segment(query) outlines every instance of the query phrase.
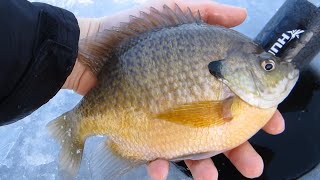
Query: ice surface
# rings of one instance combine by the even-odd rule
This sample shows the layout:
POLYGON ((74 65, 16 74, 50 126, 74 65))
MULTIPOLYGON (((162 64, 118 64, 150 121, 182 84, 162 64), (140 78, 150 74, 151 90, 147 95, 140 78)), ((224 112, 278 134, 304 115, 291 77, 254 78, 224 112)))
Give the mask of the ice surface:
MULTIPOLYGON (((57 95, 46 104, 29 116, 18 122, 7 126, 0 127, 0 180, 23 179, 58 179, 57 163, 59 150, 58 144, 49 136, 45 127, 48 122, 74 107, 82 97, 72 92, 65 90, 61 90, 57 95)), ((85 17, 98 17, 108 15, 118 11, 126 9, 145 1, 145 0, 59 0, 39 0, 44 2, 70 10, 78 16, 85 17)), ((248 8, 248 17, 242 25, 234 28, 252 38, 254 38, 266 23, 282 4, 285 0, 279 0, 275 1, 263 0, 258 1, 250 0, 245 1, 241 0, 219 0, 219 2, 235 5, 248 8)), ((93 147, 97 145, 100 141, 101 137, 95 137, 88 140, 84 151, 84 156, 78 177, 76 179, 90 179, 90 173, 88 169, 88 160, 93 147)), ((125 179, 148 179, 145 168, 141 167, 132 171, 123 178, 125 179)), ((169 179, 186 179, 188 178, 173 166, 171 168, 169 179)), ((313 179, 313 177, 319 177, 319 169, 312 174, 304 179, 313 179)))
POLYGON ((301 180, 319 180, 320 178, 320 164, 318 164, 318 166, 312 170, 312 171, 300 178, 298 179, 301 180))

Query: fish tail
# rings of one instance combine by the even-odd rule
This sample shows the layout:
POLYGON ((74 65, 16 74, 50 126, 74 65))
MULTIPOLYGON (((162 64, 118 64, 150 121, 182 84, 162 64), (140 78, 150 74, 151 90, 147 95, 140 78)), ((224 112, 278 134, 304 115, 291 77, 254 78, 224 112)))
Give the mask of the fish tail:
POLYGON ((78 132, 78 120, 73 111, 69 111, 49 123, 47 126, 50 134, 60 143, 61 147, 59 165, 59 169, 64 177, 75 177, 78 171, 82 157, 84 146, 84 141, 78 132))

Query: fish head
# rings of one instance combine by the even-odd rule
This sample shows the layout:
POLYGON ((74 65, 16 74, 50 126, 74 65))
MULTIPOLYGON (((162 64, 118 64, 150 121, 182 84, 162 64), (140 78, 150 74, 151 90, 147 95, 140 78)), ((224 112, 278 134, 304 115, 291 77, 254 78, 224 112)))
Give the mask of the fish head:
POLYGON ((268 108, 275 107, 283 101, 290 93, 298 79, 299 75, 299 71, 293 63, 284 61, 281 59, 271 54, 261 50, 259 53, 250 53, 236 52, 227 57, 226 59, 210 62, 208 66, 210 73, 229 87, 231 91, 249 104, 261 108, 268 108))

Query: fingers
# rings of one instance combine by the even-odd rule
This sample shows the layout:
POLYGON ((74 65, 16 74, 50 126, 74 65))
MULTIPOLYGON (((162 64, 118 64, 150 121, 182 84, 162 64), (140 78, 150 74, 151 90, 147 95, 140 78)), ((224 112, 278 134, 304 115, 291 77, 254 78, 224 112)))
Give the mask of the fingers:
POLYGON ((74 91, 81 95, 86 95, 97 83, 97 79, 95 75, 87 68, 85 72, 84 72, 80 78, 78 88, 76 89, 74 89, 74 91))
MULTIPOLYGON (((245 143, 231 150, 224 153, 239 171, 242 174, 246 177, 251 178, 259 177, 263 171, 264 165, 263 161, 261 157, 247 141, 245 143)), ((211 179, 207 177, 214 177, 215 180, 218 176, 218 173, 213 171, 217 171, 212 161, 209 158, 206 162, 198 161, 186 161, 186 163, 192 173, 193 176, 196 180, 198 176, 199 177, 205 179, 211 179), (210 172, 207 171, 202 169, 210 169, 210 172), (210 167, 212 168, 207 168, 210 167)), ((269 122, 265 126, 263 129, 268 133, 273 134, 278 134, 284 131, 285 127, 284 119, 278 110, 277 110, 269 122)))
POLYGON ((80 35, 79 39, 82 39, 93 35, 99 31, 101 23, 98 18, 77 18, 78 23, 80 30, 80 35))
POLYGON ((191 172, 194 179, 197 180, 207 180, 218 179, 218 172, 212 160, 210 159, 206 159, 202 160, 185 160, 186 165, 187 165, 191 172))
POLYGON ((97 83, 97 79, 95 75, 90 71, 88 67, 84 65, 77 60, 74 66, 72 71, 68 77, 67 78, 62 88, 66 89, 70 89, 75 91, 76 92, 81 95, 84 95, 92 89, 97 83))
MULTIPOLYGON (((245 176, 249 178, 253 178, 258 177, 262 174, 264 165, 261 157, 247 141, 245 143, 231 150, 224 153, 239 171, 245 176)), ((211 159, 210 159, 196 161, 188 160, 185 161, 192 174, 195 179, 218 179, 218 172, 211 159)), ((167 175, 169 166, 167 161, 162 160, 158 160, 148 165, 148 171, 152 179, 164 179, 167 175)), ((269 122, 265 125, 263 129, 268 133, 273 134, 278 134, 284 131, 285 127, 284 119, 278 110, 277 110, 269 122)))
POLYGON ((263 161, 261 157, 248 142, 245 142, 245 143, 237 147, 236 148, 224 153, 229 160, 231 161, 241 174, 248 178, 254 178, 258 177, 262 174, 264 165, 263 161))
POLYGON ((284 119, 278 110, 277 110, 273 116, 270 120, 263 128, 264 131, 270 134, 274 135, 279 134, 283 132, 285 128, 285 123, 284 119))
POLYGON ((153 1, 145 6, 145 7, 150 8, 148 7, 152 6, 156 8, 161 9, 163 5, 164 4, 168 5, 170 8, 175 9, 175 4, 177 4, 184 12, 187 10, 188 6, 195 15, 199 9, 199 11, 204 21, 210 24, 216 24, 221 25, 227 27, 233 27, 238 25, 242 23, 245 19, 247 15, 246 9, 242 8, 228 5, 216 3, 208 0, 197 1, 193 0, 175 0, 177 1, 170 0, 166 0, 164 1, 159 1, 156 3, 153 1))
POLYGON ((204 21, 210 24, 214 24, 221 25, 227 27, 233 27, 238 25, 242 23, 245 19, 247 15, 246 9, 238 7, 222 4, 217 3, 210 1, 199 1, 201 2, 193 1, 183 1, 179 0, 181 1, 177 1, 177 3, 181 8, 185 10, 189 6, 194 13, 195 13, 199 10, 202 17, 204 21))
MULTIPOLYGON (((248 142, 245 142, 245 143, 237 147, 236 148, 224 153, 239 171, 240 172, 245 176, 249 178, 253 178, 257 177, 261 175, 263 171, 263 162, 261 157, 248 142)), ((270 120, 263 128, 263 130, 270 134, 276 135, 284 131, 285 127, 285 123, 283 118, 278 109, 270 120)))
POLYGON ((100 23, 98 29, 100 31, 104 29, 119 25, 119 22, 129 22, 129 15, 135 16, 139 17, 140 11, 149 12, 150 7, 153 7, 159 10, 161 10, 164 4, 168 5, 170 8, 175 9, 175 4, 178 4, 180 8, 184 11, 189 7, 195 14, 199 10, 201 15, 205 22, 210 24, 214 24, 221 25, 227 27, 232 27, 241 24, 245 19, 247 15, 246 10, 242 8, 216 3, 208 0, 198 1, 192 0, 194 1, 176 0, 161 0, 159 1, 151 1, 141 6, 135 7, 125 11, 114 14, 111 16, 99 18, 100 23))
POLYGON ((147 170, 150 177, 154 180, 165 180, 168 174, 169 168, 169 162, 165 160, 158 159, 158 160, 153 161, 148 164, 147 166, 147 170))
POLYGON ((237 7, 227 5, 219 4, 214 4, 216 5, 207 6, 209 7, 205 9, 205 14, 204 18, 208 24, 216 24, 221 25, 227 27, 233 27, 238 25, 242 23, 245 19, 247 15, 246 9, 237 7))

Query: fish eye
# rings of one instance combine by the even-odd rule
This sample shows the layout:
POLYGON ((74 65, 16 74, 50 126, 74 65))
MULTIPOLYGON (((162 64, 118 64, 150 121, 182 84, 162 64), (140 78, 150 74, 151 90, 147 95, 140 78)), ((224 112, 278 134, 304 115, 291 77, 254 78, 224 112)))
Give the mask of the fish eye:
POLYGON ((265 60, 261 62, 261 65, 264 70, 269 72, 270 71, 274 70, 275 68, 275 62, 272 60, 265 60))

